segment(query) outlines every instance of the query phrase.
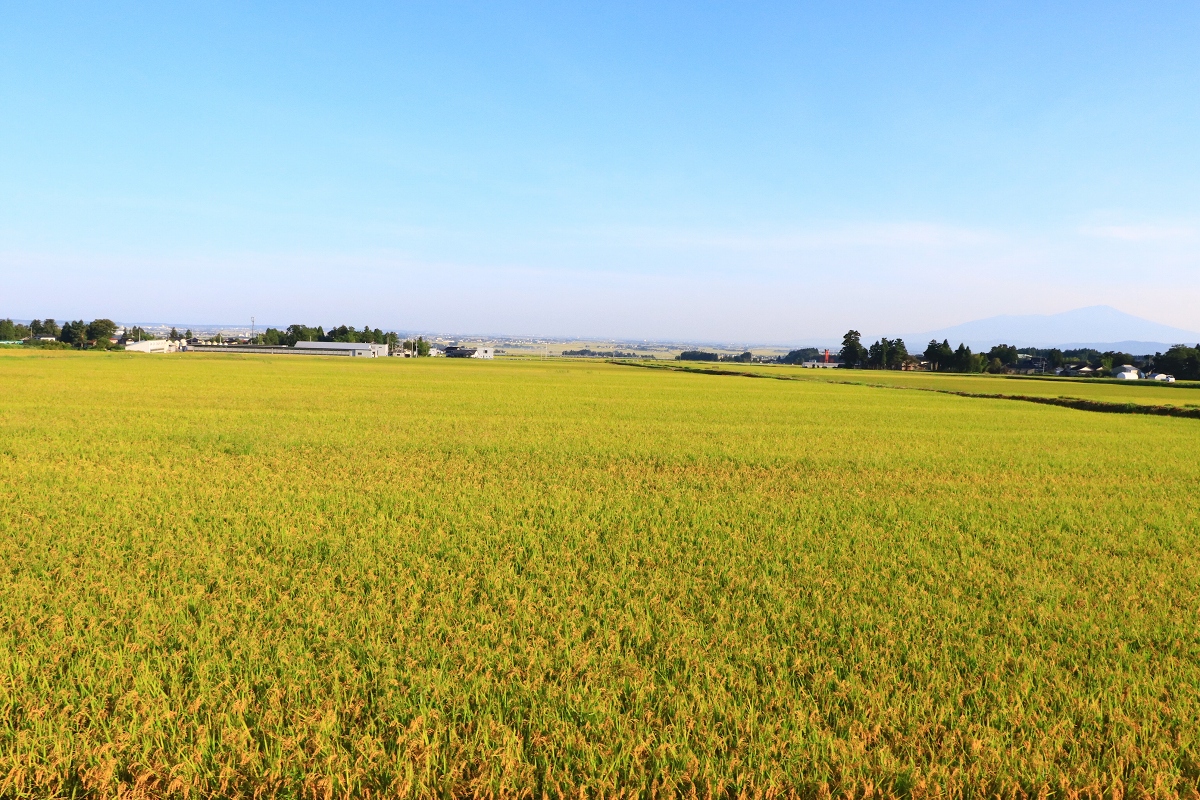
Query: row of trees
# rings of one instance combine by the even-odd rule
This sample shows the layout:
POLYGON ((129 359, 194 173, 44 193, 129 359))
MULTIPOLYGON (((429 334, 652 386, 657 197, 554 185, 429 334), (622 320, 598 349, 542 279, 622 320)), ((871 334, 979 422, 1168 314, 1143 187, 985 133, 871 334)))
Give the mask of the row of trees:
POLYGON ((931 340, 922 354, 922 359, 927 362, 928 368, 932 371, 968 373, 977 373, 985 371, 989 363, 988 355, 973 353, 971 349, 961 342, 957 349, 952 349, 946 339, 939 343, 935 340, 931 340))
POLYGON ((675 360, 694 361, 721 361, 743 363, 750 363, 753 359, 753 355, 750 351, 746 351, 740 354, 734 355, 727 355, 704 351, 695 350, 693 351, 683 351, 675 360))
POLYGON ((1156 370, 1169 374, 1181 380, 1200 380, 1200 343, 1193 347, 1178 345, 1171 348, 1165 353, 1156 354, 1153 361, 1156 370))
POLYGON ((806 361, 818 360, 822 355, 822 351, 816 348, 809 347, 789 351, 786 355, 779 357, 779 363, 793 365, 802 363, 806 361))
POLYGON ((103 349, 112 345, 111 340, 118 327, 112 320, 103 318, 86 322, 82 320, 64 322, 61 326, 52 318, 42 320, 35 319, 28 325, 15 323, 10 319, 0 320, 0 341, 13 341, 29 339, 34 342, 39 342, 48 338, 54 341, 76 347, 92 346, 103 349))
MULTIPOLYGON (((713 361, 740 362, 744 363, 754 361, 754 356, 749 350, 737 355, 727 355, 704 351, 683 351, 676 360, 713 361)), ((799 364, 805 361, 815 360, 821 358, 822 352, 816 348, 807 347, 791 351, 785 355, 778 357, 775 362, 785 364, 799 364)), ((584 351, 564 351, 563 355, 570 355, 580 353, 584 351)), ((626 354, 632 358, 634 354, 626 354)))
MULTIPOLYGON (((924 361, 930 371, 968 373, 999 372, 1017 365, 1020 359, 1020 352, 1016 347, 1005 344, 996 345, 986 353, 975 353, 962 342, 957 348, 952 348, 947 339, 941 342, 931 340, 919 357, 911 355, 902 339, 890 339, 882 337, 868 347, 863 345, 859 331, 851 330, 844 337, 839 359, 847 367, 864 367, 870 369, 902 369, 907 365, 912 366, 924 361)), ((1062 354, 1057 350, 1060 363, 1062 354)))
MULTIPOLYGON (((1083 351, 1063 351, 1056 349, 1042 351, 1031 348, 1023 350, 1008 344, 995 345, 986 353, 976 353, 963 343, 952 349, 947 339, 940 342, 932 339, 918 358, 910 355, 903 340, 883 337, 868 347, 862 346, 860 332, 852 330, 845 335, 839 357, 845 366, 854 367, 859 366, 871 369, 900 369, 923 361, 930 371, 965 373, 1000 372, 1018 365, 1023 354, 1038 358, 1045 368, 1053 370, 1070 362, 1088 363, 1078 355, 1083 351)), ((1114 364, 1132 363, 1133 356, 1123 353, 1090 351, 1096 358, 1096 367, 1111 369, 1114 364)))
POLYGON ((0 322, 0 341, 19 341, 29 337, 31 335, 30 326, 17 323, 10 319, 2 319, 0 322))
POLYGON ((839 359, 845 368, 862 367, 873 369, 901 369, 906 364, 915 362, 902 339, 889 339, 884 336, 868 347, 862 344, 860 332, 850 329, 843 338, 842 348, 839 352, 839 359))
MULTIPOLYGON (((1101 351, 1091 348, 1083 348, 1062 350, 1057 348, 1027 348, 1014 349, 1017 353, 1044 360, 1047 368, 1056 368, 1075 366, 1090 366, 1097 369, 1110 369, 1114 365, 1131 364, 1149 367, 1154 358, 1137 357, 1129 353, 1118 351, 1101 351)), ((1015 356, 1011 363, 1016 363, 1015 356)))
MULTIPOLYGON (((108 347, 118 327, 112 320, 101 318, 86 323, 82 320, 65 322, 60 326, 54 319, 34 320, 28 325, 17 323, 10 319, 0 320, 0 341, 43 340, 51 336, 55 341, 75 346, 108 347)), ((397 334, 366 326, 359 330, 345 325, 333 328, 327 332, 321 327, 314 328, 303 325, 292 325, 284 330, 269 328, 254 339, 257 344, 294 346, 298 341, 355 342, 401 346, 397 334)), ((428 355, 430 345, 421 336, 404 344, 405 349, 421 355, 428 355)), ((142 340, 156 338, 141 327, 135 326, 125 331, 125 340, 142 340)), ((194 335, 190 329, 181 334, 173 327, 167 337, 173 341, 192 339, 194 335)), ((218 334, 213 339, 219 342, 225 338, 218 334)))
POLYGON ((315 327, 294 323, 283 330, 269 328, 255 339, 255 343, 274 346, 293 346, 300 341, 362 343, 397 345, 399 338, 394 332, 385 332, 377 327, 373 329, 365 325, 360 331, 351 326, 342 326, 331 328, 327 333, 321 326, 315 327))
MULTIPOLYGON (((963 343, 952 349, 947 340, 929 342, 919 359, 910 355, 903 340, 883 337, 868 347, 863 345, 859 331, 851 330, 844 337, 839 359, 845 367, 864 367, 870 369, 900 369, 923 360, 931 371, 970 373, 989 372, 997 373, 1018 366, 1023 354, 1035 358, 1044 370, 1051 371, 1067 366, 1088 366, 1101 373, 1107 372, 1126 364, 1138 365, 1144 370, 1170 374, 1181 380, 1200 380, 1200 343, 1193 347, 1177 345, 1151 357, 1138 358, 1129 353, 1088 349, 1064 350, 1056 349, 1020 348, 1005 344, 996 345, 986 353, 975 353, 963 343)), ((815 347, 789 353, 788 357, 816 352, 815 347)))
POLYGON ((890 340, 886 337, 882 337, 867 349, 866 364, 868 368, 877 369, 901 369, 907 363, 914 361, 908 352, 905 344, 901 338, 890 340))
POLYGON ((57 340, 72 346, 81 348, 87 346, 105 349, 111 346, 111 340, 118 327, 112 320, 102 318, 86 323, 82 320, 71 322, 64 322, 57 336, 57 340))
POLYGON ((47 336, 57 338, 62 330, 53 318, 48 318, 44 320, 35 319, 30 322, 30 329, 31 335, 35 337, 45 337, 47 336))
POLYGON ((269 328, 255 339, 255 343, 274 346, 294 346, 299 341, 386 344, 394 351, 399 350, 421 357, 430 356, 431 344, 421 336, 414 339, 401 341, 395 332, 385 332, 377 327, 373 329, 365 325, 360 331, 351 326, 339 326, 326 331, 321 326, 313 327, 294 323, 283 330, 269 328))
POLYGON ((419 336, 416 340, 405 340, 401 346, 403 351, 408 352, 419 357, 427 357, 430 353, 430 343, 419 336))

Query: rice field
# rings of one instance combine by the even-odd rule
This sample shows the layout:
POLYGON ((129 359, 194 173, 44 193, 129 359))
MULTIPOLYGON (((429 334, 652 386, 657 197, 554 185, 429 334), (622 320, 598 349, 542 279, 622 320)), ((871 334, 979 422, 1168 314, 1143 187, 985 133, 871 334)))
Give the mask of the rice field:
POLYGON ((906 796, 1195 797, 1200 787, 1200 420, 1111 414, 828 382, 756 380, 587 363, 0 352, 0 797, 906 796))

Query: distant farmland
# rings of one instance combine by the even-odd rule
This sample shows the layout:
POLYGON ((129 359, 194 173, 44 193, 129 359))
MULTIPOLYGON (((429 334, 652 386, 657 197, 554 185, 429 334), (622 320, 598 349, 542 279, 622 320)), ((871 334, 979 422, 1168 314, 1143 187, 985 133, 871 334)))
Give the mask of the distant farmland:
MULTIPOLYGON (((528 362, 0 352, 0 797, 673 796, 1020 796, 1196 796, 1200 772, 1200 420, 1087 412, 1035 404, 804 380, 753 380, 590 362, 528 362)), ((1191 393, 1153 388, 1184 406, 1191 393)))

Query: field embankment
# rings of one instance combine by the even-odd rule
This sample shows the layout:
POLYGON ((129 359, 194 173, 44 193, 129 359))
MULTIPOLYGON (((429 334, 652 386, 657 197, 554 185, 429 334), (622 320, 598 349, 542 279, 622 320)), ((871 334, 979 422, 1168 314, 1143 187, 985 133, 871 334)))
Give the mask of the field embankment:
POLYGON ((702 362, 656 362, 620 361, 627 365, 691 371, 702 373, 769 377, 779 379, 814 381, 894 388, 921 389, 957 394, 968 397, 1007 398, 1026 400, 1085 400, 1075 407, 1086 408, 1088 402, 1099 404, 1091 410, 1113 410, 1122 414, 1121 406, 1142 405, 1177 410, 1163 415, 1200 416, 1200 382, 1183 382, 1168 384, 1150 381, 1124 382, 1088 379, 1050 378, 1030 376, 912 372, 877 370, 812 369, 782 365, 712 363, 702 362))
POLYGON ((1051 406, 809 381, 738 380, 595 363, 0 353, 0 796, 290 796, 648 795, 1006 794, 1194 795, 1200 777, 1200 424, 1183 418, 1086 414, 1051 406))

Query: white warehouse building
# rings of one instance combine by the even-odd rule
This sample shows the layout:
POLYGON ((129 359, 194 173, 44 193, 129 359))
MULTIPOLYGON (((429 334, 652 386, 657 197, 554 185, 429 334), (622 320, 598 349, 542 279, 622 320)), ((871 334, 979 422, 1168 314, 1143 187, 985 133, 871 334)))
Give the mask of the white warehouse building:
POLYGON ((462 358, 493 359, 494 355, 494 348, 489 347, 462 346, 456 344, 445 347, 444 356, 452 358, 462 358))
POLYGON ((300 341, 295 344, 295 349, 326 351, 322 354, 343 354, 354 357, 388 357, 388 344, 329 342, 320 342, 300 341), (340 351, 335 353, 331 353, 327 351, 340 351))
POLYGON ((174 352, 178 351, 179 347, 178 343, 174 341, 162 339, 152 339, 135 342, 126 342, 124 348, 126 352, 163 353, 174 352))
POLYGON ((1138 370, 1133 365, 1123 365, 1118 368, 1114 368, 1112 375, 1114 379, 1125 380, 1139 380, 1141 376, 1138 370))

